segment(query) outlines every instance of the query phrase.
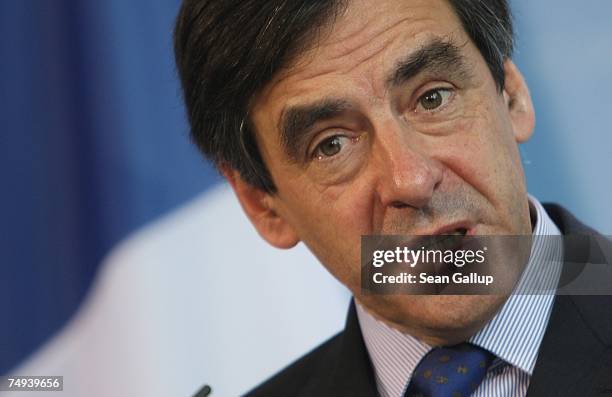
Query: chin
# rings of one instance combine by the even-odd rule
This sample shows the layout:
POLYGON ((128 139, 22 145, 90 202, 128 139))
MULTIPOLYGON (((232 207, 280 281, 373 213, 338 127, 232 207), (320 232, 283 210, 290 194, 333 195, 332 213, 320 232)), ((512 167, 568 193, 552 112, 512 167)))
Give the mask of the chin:
POLYGON ((496 313, 505 300, 506 296, 488 295, 402 295, 376 296, 370 295, 359 298, 360 302, 376 317, 402 332, 410 334, 431 345, 450 345, 459 343, 466 340, 481 329, 496 313))

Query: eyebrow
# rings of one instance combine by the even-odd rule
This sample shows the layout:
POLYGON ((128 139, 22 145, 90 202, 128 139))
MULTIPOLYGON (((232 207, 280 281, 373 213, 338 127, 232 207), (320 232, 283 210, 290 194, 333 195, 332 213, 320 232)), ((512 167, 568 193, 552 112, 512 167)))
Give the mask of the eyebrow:
POLYGON ((397 63, 393 71, 386 81, 387 89, 401 85, 422 72, 437 73, 443 72, 464 79, 470 78, 470 72, 467 63, 458 46, 451 42, 440 38, 436 38, 429 41, 414 52, 409 54, 397 63))
POLYGON ((288 108, 281 117, 281 142, 290 159, 297 161, 303 160, 300 151, 305 145, 309 135, 306 133, 318 123, 338 117, 344 113, 352 107, 348 101, 341 99, 326 99, 309 105, 301 105, 288 108))
MULTIPOLYGON (((422 72, 450 74, 459 78, 468 79, 470 75, 465 59, 462 55, 458 46, 447 40, 437 38, 431 40, 399 61, 385 81, 388 89, 402 85, 422 72)), ((348 101, 343 99, 328 98, 311 104, 294 106, 283 110, 279 123, 281 143, 290 160, 297 162, 303 161, 303 148, 307 143, 309 136, 308 132, 318 123, 338 117, 353 107, 348 101)))

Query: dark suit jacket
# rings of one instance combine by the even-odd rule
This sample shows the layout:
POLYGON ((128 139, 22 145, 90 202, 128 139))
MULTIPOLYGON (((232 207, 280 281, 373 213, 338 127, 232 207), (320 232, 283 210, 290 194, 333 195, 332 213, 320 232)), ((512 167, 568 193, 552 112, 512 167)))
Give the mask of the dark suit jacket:
MULTIPOLYGON (((527 396, 612 396, 612 296, 556 296, 548 326, 541 346, 527 396)), ((356 314, 355 305, 351 302, 345 329, 249 393, 249 397, 277 397, 301 396, 334 397, 341 396, 362 397, 378 395, 372 367, 362 336, 356 314)), ((564 234, 592 235, 597 233, 582 224, 559 205, 544 205, 548 213, 564 234)), ((594 247, 585 238, 585 244, 566 249, 566 256, 571 255, 571 262, 591 262, 594 256, 601 255, 601 251, 594 247)), ((605 247, 608 253, 611 247, 605 247)))

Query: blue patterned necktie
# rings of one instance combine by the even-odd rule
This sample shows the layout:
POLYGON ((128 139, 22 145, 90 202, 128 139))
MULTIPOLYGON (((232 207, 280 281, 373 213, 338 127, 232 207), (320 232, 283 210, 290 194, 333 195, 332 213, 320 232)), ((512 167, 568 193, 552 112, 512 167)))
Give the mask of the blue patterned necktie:
POLYGON ((411 380, 404 397, 422 396, 427 397, 468 397, 476 390, 484 378, 486 372, 494 357, 490 352, 466 342, 452 347, 437 347, 424 356, 415 369, 411 380))

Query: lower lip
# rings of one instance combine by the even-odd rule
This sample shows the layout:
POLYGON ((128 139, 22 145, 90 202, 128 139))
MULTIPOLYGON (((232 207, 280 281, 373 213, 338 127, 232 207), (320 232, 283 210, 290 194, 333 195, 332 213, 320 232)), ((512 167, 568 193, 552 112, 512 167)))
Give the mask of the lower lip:
POLYGON ((468 230, 466 234, 466 236, 471 236, 476 235, 476 226, 473 227, 469 229, 468 230))

